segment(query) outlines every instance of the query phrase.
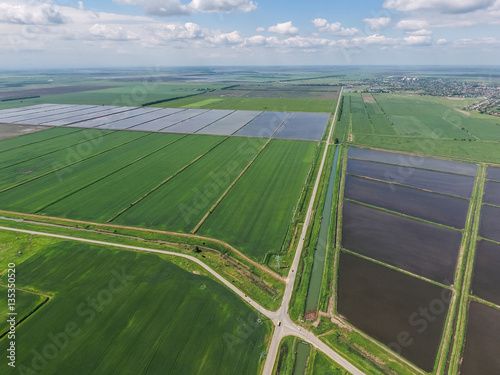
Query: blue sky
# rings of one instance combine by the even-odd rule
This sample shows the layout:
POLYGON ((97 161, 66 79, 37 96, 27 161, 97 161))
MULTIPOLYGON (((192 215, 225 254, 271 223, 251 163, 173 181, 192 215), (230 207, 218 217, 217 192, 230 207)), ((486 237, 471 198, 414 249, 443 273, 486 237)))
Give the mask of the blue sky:
POLYGON ((221 0, 82 0, 0 0, 0 42, 3 51, 0 65, 1 69, 32 68, 57 68, 184 65, 382 65, 428 64, 495 65, 500 59, 500 0, 353 0, 349 1, 221 0))

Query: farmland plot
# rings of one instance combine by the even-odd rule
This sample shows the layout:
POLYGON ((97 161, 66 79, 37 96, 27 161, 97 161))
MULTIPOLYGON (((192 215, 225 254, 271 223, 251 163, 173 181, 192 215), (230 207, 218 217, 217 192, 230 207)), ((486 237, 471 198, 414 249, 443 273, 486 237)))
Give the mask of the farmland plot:
POLYGON ((347 249, 374 259, 447 285, 453 284, 458 255, 462 237, 461 232, 410 219, 350 202, 345 200, 343 211, 342 238, 342 246, 347 249))
POLYGON ((116 132, 98 131, 86 134, 85 131, 79 134, 82 139, 82 142, 75 144, 47 154, 43 154, 43 147, 37 149, 42 155, 23 162, 20 162, 0 169, 0 191, 7 188, 50 172, 67 166, 105 151, 119 146, 136 138, 134 135, 116 132), (94 135, 94 138, 89 136, 94 135))
MULTIPOLYGON (((173 134, 165 137, 165 147, 130 165, 69 196, 45 208, 41 212, 47 215, 82 220, 103 222, 113 217, 142 197, 184 167, 225 139, 220 137, 213 137, 185 136, 173 134)), ((165 196, 162 200, 170 200, 170 196, 165 196)))
POLYGON ((0 193, 0 208, 28 213, 35 213, 49 205, 68 196, 122 168, 147 155, 169 142, 169 135, 146 134, 134 132, 132 137, 134 140, 121 146, 96 156, 82 161, 55 172, 26 183, 10 190, 0 193))
POLYGON ((488 167, 487 174, 487 178, 492 180, 499 181, 500 181, 500 168, 496 167, 488 167))
POLYGON ((466 198, 471 197, 475 181, 473 177, 414 168, 373 162, 354 159, 349 159, 347 166, 347 173, 359 176, 368 177, 384 181, 432 191, 441 193, 454 195, 466 198))
POLYGON ((432 372, 437 355, 451 298, 451 291, 408 275, 347 253, 342 252, 340 256, 338 283, 338 313, 355 326, 384 344, 392 350, 400 354, 427 372, 432 372), (434 312, 430 319, 424 319, 421 312, 423 307, 434 312))
POLYGON ((32 145, 40 142, 44 142, 50 139, 68 135, 73 132, 81 131, 81 129, 50 128, 47 128, 46 130, 38 132, 26 134, 25 135, 1 141, 0 144, 0 153, 9 150, 28 145, 32 145))
MULTIPOLYGON (((4 168, 7 167, 31 160, 40 156, 52 154, 62 150, 68 147, 73 147, 77 148, 79 144, 85 143, 98 144, 104 136, 112 132, 108 130, 89 130, 75 132, 70 130, 60 137, 50 139, 34 144, 27 143, 16 148, 5 151, 0 154, 0 168, 4 168)), ((25 138, 26 142, 29 139, 25 138)))
MULTIPOLYGON (((131 374, 198 374, 203 373, 227 375, 236 374, 258 374, 260 354, 266 350, 265 338, 270 332, 270 326, 267 322, 257 323, 258 314, 223 285, 206 276, 192 273, 201 269, 191 264, 183 265, 191 271, 182 269, 161 256, 108 249, 104 247, 66 241, 55 241, 51 244, 19 265, 17 270, 24 276, 18 280, 19 287, 28 287, 55 294, 53 298, 31 318, 17 327, 17 368, 12 368, 2 363, 2 374, 18 374, 20 368, 27 372, 43 367, 43 372, 49 374, 88 374, 93 372, 131 374), (54 340, 65 340, 66 345, 54 346, 54 340)), ((4 338, 0 343, 1 350, 5 352, 10 342, 4 338)))
POLYGON ((267 253, 280 251, 288 227, 294 214, 293 210, 297 203, 317 146, 317 142, 278 140, 272 140, 214 211, 210 214, 198 233, 207 236, 221 239, 244 251, 248 255, 259 260, 267 253))
POLYGON ((500 206, 500 182, 490 181, 486 181, 485 185, 485 189, 483 198, 483 202, 487 204, 498 206, 500 206))
POLYGON ((485 375, 497 375, 500 371, 500 357, 498 354, 500 351, 500 310, 474 301, 470 301, 466 341, 460 373, 463 375, 474 375, 478 374, 485 375))
POLYGON ((349 147, 348 153, 348 157, 358 159, 376 162, 392 164, 409 167, 433 170, 436 171, 460 174, 471 176, 476 176, 478 168, 476 164, 467 163, 431 158, 421 156, 382 151, 352 147, 349 147))
MULTIPOLYGON (((198 160, 140 202, 131 207, 114 221, 121 224, 175 231, 188 232, 195 228, 198 223, 257 153, 264 144, 265 140, 230 138, 220 144, 202 158, 198 160)), ((202 140, 208 137, 197 136, 202 140)))
POLYGON ((460 229, 465 228, 465 221, 469 206, 469 200, 461 198, 429 192, 413 188, 381 182, 351 175, 346 175, 345 198, 372 205, 418 218, 460 229))
POLYGON ((479 231, 479 235, 486 238, 500 242, 500 207, 493 206, 487 205, 483 205, 481 211, 481 221, 479 231))
POLYGON ((274 132, 278 129, 290 114, 291 113, 285 112, 263 112, 256 117, 242 128, 238 130, 235 134, 236 135, 267 138, 272 136, 274 132))
POLYGON ((500 268, 500 245, 484 240, 478 241, 473 274, 471 289, 472 294, 485 300, 496 304, 500 306, 500 275, 498 271, 500 268))

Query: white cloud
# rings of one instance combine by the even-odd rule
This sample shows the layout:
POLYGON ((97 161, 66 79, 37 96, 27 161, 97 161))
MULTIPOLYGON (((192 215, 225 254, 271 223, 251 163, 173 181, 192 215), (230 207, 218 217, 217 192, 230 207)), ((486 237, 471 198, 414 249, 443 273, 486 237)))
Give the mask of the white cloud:
POLYGON ((62 24, 68 21, 66 17, 62 13, 60 9, 50 4, 22 4, 0 3, 0 22, 18 24, 22 24, 29 25, 27 24, 39 25, 62 24))
POLYGON ((198 25, 194 23, 189 22, 184 24, 164 24, 159 27, 153 29, 153 35, 159 40, 164 41, 176 41, 189 40, 202 39, 206 36, 206 32, 198 25))
POLYGON ((365 45, 377 45, 386 46, 395 45, 399 43, 398 39, 386 37, 387 36, 376 34, 364 37, 360 37, 354 38, 350 40, 345 40, 339 41, 346 45, 356 46, 365 45))
POLYGON ((325 19, 317 18, 311 21, 317 29, 322 32, 329 32, 334 35, 341 36, 352 36, 358 34, 359 31, 355 28, 343 28, 340 22, 330 23, 325 19))
POLYGON ((249 12, 257 8, 257 4, 250 0, 193 0, 187 4, 183 4, 180 0, 112 0, 119 4, 126 4, 141 5, 143 8, 145 13, 149 15, 168 16, 187 15, 195 13, 224 13, 245 12, 249 12))
POLYGON ((494 4, 496 0, 386 0, 382 6, 387 9, 392 9, 403 12, 422 11, 436 11, 442 13, 467 13, 482 9, 486 9, 494 4))
POLYGON ((309 37, 294 36, 284 40, 280 43, 284 46, 295 48, 315 48, 320 47, 331 46, 336 44, 335 42, 325 38, 309 37))
POLYGON ((117 41, 124 41, 135 40, 139 39, 138 35, 135 33, 127 30, 121 26, 116 26, 99 24, 95 24, 89 28, 89 33, 98 38, 103 39, 117 41))
POLYGON ((264 32, 267 30, 263 27, 259 27, 255 30, 260 33, 262 32, 264 32))
POLYGON ((457 40, 452 44, 459 46, 499 46, 500 44, 500 39, 495 38, 491 37, 488 37, 484 38, 479 38, 473 39, 469 38, 457 40))
POLYGON ((414 31, 423 29, 429 26, 428 22, 426 20, 412 19, 406 19, 400 21, 396 24, 396 28, 398 28, 405 31, 414 31))
POLYGON ((427 29, 419 29, 421 30, 412 31, 408 31, 407 33, 408 35, 417 36, 428 36, 432 35, 432 31, 427 29))
POLYGON ((379 18, 366 18, 362 21, 369 25, 370 30, 375 31, 383 29, 388 26, 388 25, 391 21, 391 19, 387 17, 383 17, 379 18))
POLYGON ((411 35, 409 36, 404 38, 404 42, 408 45, 413 46, 427 46, 432 44, 432 37, 423 35, 411 35))
POLYGON ((192 0, 188 6, 195 11, 202 12, 208 12, 206 13, 215 12, 229 13, 238 12, 249 12, 254 10, 257 8, 257 4, 252 1, 246 0, 192 0))
POLYGON ((78 1, 78 9, 82 11, 86 9, 85 8, 83 2, 84 1, 78 1))
POLYGON ((165 16, 188 15, 192 13, 192 11, 189 6, 181 3, 180 0, 112 0, 118 4, 122 4, 141 5, 143 8, 145 13, 151 15, 165 16))
POLYGON ((448 44, 448 43, 447 39, 441 38, 442 39, 438 39, 436 43, 438 45, 444 45, 448 44))
POLYGON ((298 33, 299 29, 293 25, 291 21, 287 21, 289 22, 279 23, 276 25, 269 27, 268 30, 269 32, 276 33, 282 35, 294 35, 298 33))
POLYGON ((241 43, 245 40, 244 39, 237 30, 229 33, 222 33, 210 36, 209 36, 205 39, 211 43, 219 45, 233 45, 241 43))

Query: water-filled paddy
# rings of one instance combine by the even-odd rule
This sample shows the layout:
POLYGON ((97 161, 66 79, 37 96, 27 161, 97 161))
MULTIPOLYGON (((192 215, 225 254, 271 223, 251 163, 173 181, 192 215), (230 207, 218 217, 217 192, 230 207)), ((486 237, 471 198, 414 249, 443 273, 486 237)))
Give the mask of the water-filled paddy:
POLYGON ((351 175, 347 175, 345 186, 345 198, 354 200, 426 220, 460 229, 464 228, 469 205, 469 200, 397 185, 390 184, 358 177, 351 175))
POLYGON ((368 207, 345 200, 343 211, 342 238, 342 246, 347 249, 366 256, 419 275, 448 285, 452 285, 462 236, 461 232, 404 217, 368 207))
POLYGON ((481 221, 479 231, 479 235, 485 238, 491 239, 496 241, 500 241, 500 207, 496 207, 487 205, 483 205, 481 213, 481 221))
POLYGON ((424 370, 429 372, 433 370, 448 310, 451 292, 438 286, 350 254, 342 252, 340 257, 338 281, 338 313, 345 317, 347 321, 403 356, 424 370))
POLYGON ((413 155, 390 152, 386 152, 374 150, 349 147, 348 157, 358 159, 374 161, 399 165, 445 172, 461 174, 471 176, 476 176, 477 172, 478 166, 474 164, 431 158, 413 155))
POLYGON ((474 269, 472 280, 471 293, 478 297, 493 303, 500 305, 500 274, 498 271, 500 268, 500 245, 488 241, 482 240, 478 242, 475 260, 474 269))
POLYGON ((469 308, 469 312, 466 341, 460 375, 498 375, 500 371, 500 310, 488 306, 471 300, 469 308))
POLYGON ((471 197, 475 181, 473 177, 414 168, 354 159, 349 159, 347 165, 347 173, 355 175, 368 177, 385 181, 409 186, 462 197, 467 198, 471 197))
POLYGON ((500 182, 490 181, 486 181, 485 185, 485 189, 483 199, 483 203, 485 203, 493 205, 500 206, 500 182))

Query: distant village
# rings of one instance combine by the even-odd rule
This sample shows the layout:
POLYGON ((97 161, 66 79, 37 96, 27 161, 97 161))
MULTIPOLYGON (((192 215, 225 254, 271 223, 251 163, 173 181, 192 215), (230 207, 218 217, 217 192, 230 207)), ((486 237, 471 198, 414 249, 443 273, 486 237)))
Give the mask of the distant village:
POLYGON ((480 81, 463 81, 452 79, 430 77, 392 76, 384 76, 382 77, 374 77, 362 79, 345 86, 350 92, 373 93, 399 93, 447 97, 466 98, 476 98, 481 101, 463 109, 468 111, 475 110, 479 113, 500 116, 500 83, 498 80, 480 81))

